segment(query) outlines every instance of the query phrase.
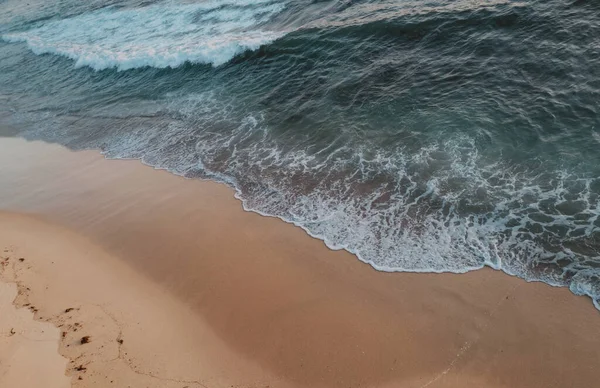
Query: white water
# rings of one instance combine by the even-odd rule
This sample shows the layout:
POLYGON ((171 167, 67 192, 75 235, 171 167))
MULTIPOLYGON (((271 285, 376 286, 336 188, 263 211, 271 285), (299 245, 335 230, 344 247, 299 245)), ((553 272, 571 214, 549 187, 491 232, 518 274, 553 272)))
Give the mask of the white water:
POLYGON ((284 31, 274 31, 263 28, 264 23, 284 8, 285 4, 278 0, 217 0, 194 4, 181 4, 163 3, 138 9, 124 9, 108 8, 67 19, 47 22, 28 31, 6 34, 1 37, 8 42, 25 42, 35 54, 58 54, 74 60, 76 67, 88 66, 96 70, 111 68, 122 70, 148 66, 160 68, 177 67, 187 62, 221 65, 247 50, 254 50, 284 35, 284 31))
POLYGON ((591 185, 596 179, 577 178, 561 171, 554 171, 555 182, 550 186, 534 172, 514 171, 508 166, 483 160, 472 138, 456 135, 417 150, 398 149, 373 151, 369 145, 347 144, 322 158, 319 154, 300 149, 284 151, 273 138, 260 112, 240 117, 233 101, 225 104, 215 91, 196 95, 170 96, 167 110, 182 120, 167 127, 144 128, 138 132, 128 129, 114 138, 102 140, 108 157, 136 157, 155 167, 165 168, 177 174, 197 176, 198 170, 205 177, 225 182, 236 188, 246 210, 277 217, 301 227, 314 237, 324 240, 329 248, 348 250, 378 270, 392 272, 464 272, 488 266, 533 281, 543 281, 552 285, 569 285, 573 293, 589 295, 596 301, 600 296, 596 281, 600 273, 596 269, 581 270, 583 256, 562 243, 581 244, 594 233, 594 221, 600 216, 591 185), (550 202, 560 208, 570 202, 579 203, 577 213, 590 215, 589 219, 578 221, 575 214, 552 212, 543 205, 550 202), (560 273, 538 270, 538 263, 556 264, 560 260, 563 271, 574 270, 579 274, 567 282, 560 273), (458 209, 466 204, 480 210, 466 212, 458 209), (189 121, 197 131, 191 139, 189 121), (213 123, 219 123, 220 132, 211 130, 213 123), (461 181, 460 191, 451 182, 461 181), (556 228, 566 229, 562 238, 556 228), (484 203, 494 205, 482 209, 484 203), (386 180, 377 180, 384 173, 386 180))

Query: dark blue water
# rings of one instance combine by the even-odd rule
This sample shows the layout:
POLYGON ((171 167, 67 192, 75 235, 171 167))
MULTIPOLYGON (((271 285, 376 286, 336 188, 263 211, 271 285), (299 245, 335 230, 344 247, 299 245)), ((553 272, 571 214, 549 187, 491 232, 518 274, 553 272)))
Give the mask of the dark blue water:
POLYGON ((599 308, 600 293, 600 6, 589 1, 301 1, 297 0, 145 1, 4 1, 0 5, 0 130, 3 134, 60 143, 74 149, 99 148, 109 157, 134 157, 184 176, 217 179, 233 186, 247 209, 294 222, 335 249, 346 249, 383 271, 462 272, 488 266, 528 279, 571 288, 573 292, 591 296, 599 308))

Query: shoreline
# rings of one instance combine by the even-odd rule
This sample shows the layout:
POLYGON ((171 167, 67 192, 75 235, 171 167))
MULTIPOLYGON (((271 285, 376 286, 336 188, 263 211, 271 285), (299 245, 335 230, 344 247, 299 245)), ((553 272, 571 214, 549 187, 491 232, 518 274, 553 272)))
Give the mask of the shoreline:
MULTIPOLYGON (((371 267, 378 272, 393 273, 434 274, 463 274, 484 269, 489 269, 501 272, 506 275, 520 279, 528 283, 541 283, 552 287, 569 289, 575 296, 582 296, 589 297, 594 307, 600 312, 600 304, 597 305, 593 298, 587 294, 576 294, 567 286, 552 283, 539 279, 525 278, 507 270, 503 267, 490 262, 486 262, 477 267, 470 267, 460 271, 442 270, 422 270, 396 269, 387 267, 379 266, 370 261, 362 259, 358 253, 346 247, 337 247, 325 238, 312 233, 302 225, 298 223, 277 215, 266 213, 253 209, 247 207, 243 198, 241 197, 239 189, 225 179, 213 178, 191 178, 162 167, 157 167, 149 163, 145 162, 143 158, 107 157, 104 152, 99 149, 94 148, 90 148, 74 151, 65 146, 40 140, 31 140, 21 137, 14 138, 18 139, 31 143, 39 142, 50 145, 65 148, 72 152, 93 152, 98 154, 107 161, 117 161, 134 162, 157 171, 166 172, 184 180, 207 182, 211 184, 223 185, 232 192, 233 197, 240 202, 243 211, 256 214, 268 218, 273 218, 298 228, 305 232, 310 237, 321 242, 331 251, 344 251, 355 257, 358 261, 371 267)), ((0 139, 6 139, 6 137, 0 137, 0 139)))
MULTIPOLYGON (((184 342, 177 332, 167 337, 178 346, 163 344, 152 320, 144 321, 145 330, 156 332, 151 344, 126 343, 141 369, 152 370, 175 360, 179 363, 166 371, 173 376, 191 376, 208 380, 207 387, 260 384, 282 387, 356 387, 450 387, 469 386, 508 387, 591 386, 595 380, 593 370, 600 342, 600 322, 589 298, 574 295, 567 289, 527 281, 489 268, 462 274, 432 274, 377 271, 346 251, 329 250, 322 241, 300 231, 293 224, 242 209, 231 188, 215 182, 187 179, 144 165, 140 161, 107 159, 95 151, 71 151, 56 145, 6 138, 0 140, 0 162, 5 166, 0 173, 0 209, 11 211, 0 215, 0 224, 10 231, 6 218, 26 219, 23 224, 53 231, 30 237, 22 230, 21 245, 36 247, 44 234, 66 236, 63 249, 75 241, 86 240, 97 254, 88 264, 94 266, 99 261, 110 261, 114 267, 104 270, 104 279, 121 279, 119 284, 133 283, 168 300, 139 314, 158 314, 170 305, 178 305, 179 313, 171 313, 165 327, 176 325, 203 327, 200 343, 211 342, 210 350, 184 342), (180 354, 199 361, 190 366, 180 354), (229 360, 226 364, 215 361, 223 356, 229 360), (161 356, 155 349, 171 349, 161 356), (142 356, 153 351, 155 360, 142 356)), ((132 303, 145 299, 130 286, 115 289, 108 307, 127 294, 132 303)), ((80 282, 73 290, 83 291, 90 286, 80 282)), ((100 384, 86 378, 76 384, 100 384)), ((40 264, 44 246, 37 249, 40 264)), ((0 239, 6 245, 7 232, 0 239)))
MULTIPOLYGON (((460 271, 440 270, 402 270, 379 266, 370 261, 364 259, 356 252, 346 247, 337 247, 325 238, 314 234, 302 225, 298 223, 284 218, 284 217, 255 210, 247 207, 245 201, 241 196, 239 189, 232 183, 223 178, 191 178, 162 167, 158 167, 146 162, 141 158, 107 157, 105 153, 99 149, 90 148, 74 151, 60 144, 50 143, 40 140, 31 140, 21 137, 9 138, 22 140, 28 143, 41 143, 53 146, 58 146, 67 149, 72 152, 98 153, 105 161, 121 161, 138 163, 145 167, 149 168, 156 171, 166 172, 178 178, 193 181, 200 181, 224 186, 231 191, 233 196, 240 204, 243 211, 250 213, 256 214, 262 217, 272 218, 300 229, 308 236, 322 243, 331 251, 343 251, 350 254, 358 261, 371 267, 378 272, 391 273, 432 274, 453 274, 457 275, 464 274, 471 272, 490 269, 524 281, 527 283, 539 283, 553 287, 568 289, 575 297, 583 296, 589 298, 594 308, 600 312, 600 304, 596 303, 592 296, 584 291, 578 294, 566 285, 554 284, 540 279, 528 278, 523 277, 491 262, 484 262, 480 267, 470 267, 460 271)), ((0 136, 0 140, 8 138, 0 136)))

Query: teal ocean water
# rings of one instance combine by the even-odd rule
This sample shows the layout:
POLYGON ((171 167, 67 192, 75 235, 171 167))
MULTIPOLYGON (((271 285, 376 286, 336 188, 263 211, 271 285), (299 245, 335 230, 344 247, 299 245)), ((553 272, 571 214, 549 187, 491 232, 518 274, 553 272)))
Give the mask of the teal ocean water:
POLYGON ((333 249, 346 249, 381 271, 463 272, 489 266, 532 281, 541 281, 587 295, 600 307, 600 7, 595 2, 555 0, 534 1, 248 0, 167 1, 113 0, 0 1, 0 134, 63 144, 71 149, 100 149, 109 158, 135 158, 186 177, 219 180, 233 187, 247 210, 281 218, 298 225, 333 249))

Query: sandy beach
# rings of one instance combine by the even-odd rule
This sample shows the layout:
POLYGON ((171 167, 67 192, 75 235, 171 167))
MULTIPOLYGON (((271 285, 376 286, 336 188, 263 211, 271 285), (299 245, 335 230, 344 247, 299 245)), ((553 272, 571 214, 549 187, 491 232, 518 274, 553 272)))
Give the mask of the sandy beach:
POLYGON ((230 188, 213 182, 185 179, 132 160, 106 160, 96 151, 72 151, 57 145, 0 138, 0 255, 2 262, 0 296, 2 345, 0 349, 0 387, 8 387, 262 387, 400 387, 404 388, 481 387, 596 387, 600 358, 600 316, 589 298, 575 296, 567 289, 532 283, 489 269, 462 274, 380 273, 345 251, 333 251, 292 224, 244 211, 230 188), (30 370, 40 371, 32 381, 30 370))

